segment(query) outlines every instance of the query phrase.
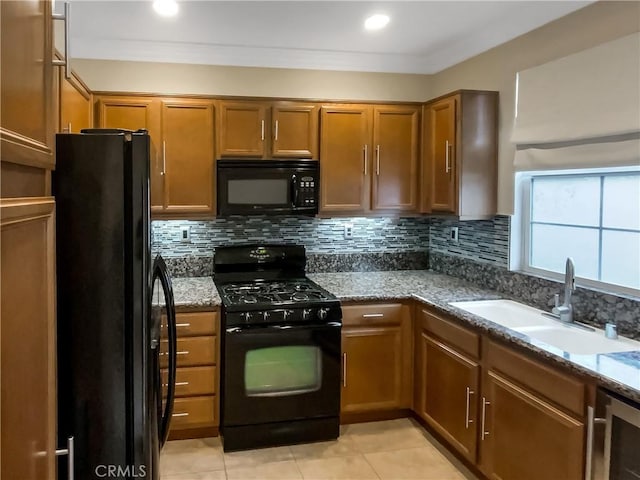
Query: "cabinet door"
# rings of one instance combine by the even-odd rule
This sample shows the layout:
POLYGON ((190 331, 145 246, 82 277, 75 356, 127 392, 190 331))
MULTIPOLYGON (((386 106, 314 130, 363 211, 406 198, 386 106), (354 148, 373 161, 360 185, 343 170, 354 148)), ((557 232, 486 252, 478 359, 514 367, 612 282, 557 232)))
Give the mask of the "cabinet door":
POLYGON ((150 180, 151 211, 155 213, 160 212, 164 209, 163 204, 163 196, 164 185, 161 142, 160 137, 160 118, 159 105, 156 100, 149 98, 123 97, 103 97, 98 102, 98 126, 102 128, 119 128, 133 130, 144 129, 148 130, 151 139, 152 147, 151 151, 150 180))
POLYGON ((417 206, 417 182, 419 109, 411 107, 399 107, 388 106, 374 108, 374 121, 373 140, 374 152, 372 209, 389 209, 407 211, 415 210, 417 206))
POLYGON ((322 212, 362 212, 369 209, 369 189, 371 169, 370 128, 371 107, 354 105, 355 106, 323 106, 321 113, 321 145, 320 162, 321 186, 320 199, 322 212))
POLYGON ((173 213, 195 213, 214 214, 214 149, 213 104, 209 102, 178 100, 180 101, 164 101, 162 105, 162 132, 165 180, 164 199, 165 212, 173 213))
POLYGON ((1 235, 1 348, 0 377, 1 385, 0 442, 2 446, 0 460, 0 477, 7 479, 40 480, 56 480, 56 370, 54 241, 54 200, 50 197, 0 201, 1 235))
POLYGON ((266 131, 267 126, 266 121, 267 105, 256 102, 220 102, 218 110, 218 126, 219 130, 218 145, 218 156, 263 158, 265 154, 265 140, 268 135, 266 131))
POLYGON ((59 124, 58 131, 73 133, 78 133, 83 129, 92 127, 92 96, 84 84, 73 74, 69 80, 65 78, 63 70, 60 70, 59 79, 59 124))
POLYGON ((314 105, 283 102, 272 105, 272 156, 277 157, 302 158, 317 158, 318 130, 318 107, 314 105))
POLYGON ((481 466, 489 478, 505 480, 528 480, 551 479, 578 480, 583 478, 584 458, 584 441, 585 433, 584 424, 557 409, 536 395, 525 390, 492 371, 486 374, 483 386, 484 420, 481 413, 481 423, 480 428, 484 427, 484 434, 481 433, 481 466))
POLYGON ((53 110, 54 100, 52 56, 52 21, 51 16, 52 2, 47 0, 39 1, 0 1, 0 70, 2 74, 0 89, 0 105, 2 105, 2 114, 0 118, 0 150, 2 154, 2 161, 50 169, 54 166, 54 145, 55 119, 53 110))
POLYGON ((342 336, 343 356, 343 385, 341 399, 341 413, 402 408, 403 393, 402 386, 402 336, 400 327, 356 327, 354 328, 343 328, 342 336))
POLYGON ((428 147, 426 175, 428 175, 427 183, 429 187, 430 200, 429 204, 431 211, 455 213, 457 206, 455 177, 456 173, 456 97, 450 97, 434 103, 427 108, 427 131, 425 136, 428 140, 428 147))
POLYGON ((473 463, 476 459, 477 435, 477 411, 479 379, 479 365, 447 345, 431 337, 423 329, 418 340, 418 356, 420 364, 416 366, 420 376, 417 408, 419 415, 441 434, 458 450, 473 463))

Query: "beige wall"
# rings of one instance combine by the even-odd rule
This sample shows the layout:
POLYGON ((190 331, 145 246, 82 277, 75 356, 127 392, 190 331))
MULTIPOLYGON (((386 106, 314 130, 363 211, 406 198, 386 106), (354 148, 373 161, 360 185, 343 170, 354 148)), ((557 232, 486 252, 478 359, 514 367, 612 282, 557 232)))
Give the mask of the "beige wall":
POLYGON ((237 67, 121 61, 87 60, 76 59, 73 63, 73 68, 93 91, 145 92, 158 93, 245 96, 281 97, 350 100, 399 101, 423 101, 429 98, 429 76, 421 75, 349 72, 264 68, 237 67))
POLYGON ((513 213, 514 176, 513 171, 514 147, 510 141, 514 118, 515 104, 515 80, 517 72, 597 45, 635 32, 640 31, 640 2, 607 2, 601 1, 555 21, 531 32, 436 74, 431 78, 430 89, 433 96, 438 96, 459 88, 496 90, 500 92, 500 127, 498 213, 507 214, 513 213))

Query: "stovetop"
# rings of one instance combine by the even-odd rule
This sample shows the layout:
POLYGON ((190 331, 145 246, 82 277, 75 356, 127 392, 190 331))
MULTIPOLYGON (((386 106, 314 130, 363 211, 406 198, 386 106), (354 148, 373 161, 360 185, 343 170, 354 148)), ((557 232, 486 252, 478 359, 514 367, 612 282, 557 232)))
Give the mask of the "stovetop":
POLYGON ((309 279, 305 277, 306 256, 304 247, 297 245, 247 245, 217 247, 214 258, 214 281, 222 299, 222 315, 225 327, 262 325, 267 324, 284 326, 319 323, 323 324, 340 322, 342 318, 340 302, 336 297, 309 279))
POLYGON ((295 307, 303 307, 311 303, 315 304, 319 303, 336 301, 337 298, 307 278, 298 279, 269 281, 258 281, 238 282, 223 284, 218 286, 223 302, 228 307, 258 307, 263 309, 283 305, 295 307))

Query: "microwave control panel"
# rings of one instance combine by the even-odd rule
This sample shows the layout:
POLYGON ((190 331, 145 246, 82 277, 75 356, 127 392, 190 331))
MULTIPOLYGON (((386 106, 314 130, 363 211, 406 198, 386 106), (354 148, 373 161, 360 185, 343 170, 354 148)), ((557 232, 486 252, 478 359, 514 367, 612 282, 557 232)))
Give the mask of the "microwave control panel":
POLYGON ((316 208, 318 199, 317 192, 317 179, 312 176, 302 176, 297 179, 297 185, 298 197, 295 206, 302 207, 316 208))

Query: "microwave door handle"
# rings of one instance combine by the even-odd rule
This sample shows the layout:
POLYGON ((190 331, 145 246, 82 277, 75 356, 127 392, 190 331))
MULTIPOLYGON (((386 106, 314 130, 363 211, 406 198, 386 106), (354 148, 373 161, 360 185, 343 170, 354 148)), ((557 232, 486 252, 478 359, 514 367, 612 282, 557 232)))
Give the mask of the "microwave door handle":
POLYGON ((296 176, 294 173, 291 177, 291 181, 292 201, 292 207, 296 207, 298 202, 298 186, 296 180, 296 176))

